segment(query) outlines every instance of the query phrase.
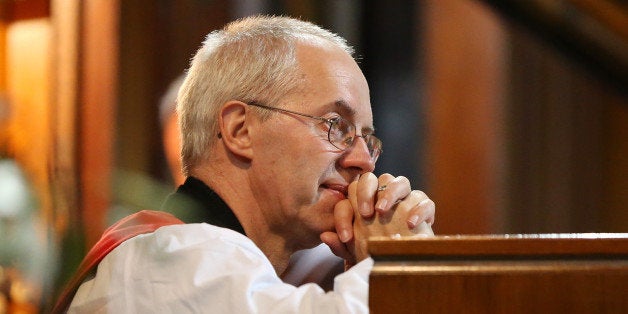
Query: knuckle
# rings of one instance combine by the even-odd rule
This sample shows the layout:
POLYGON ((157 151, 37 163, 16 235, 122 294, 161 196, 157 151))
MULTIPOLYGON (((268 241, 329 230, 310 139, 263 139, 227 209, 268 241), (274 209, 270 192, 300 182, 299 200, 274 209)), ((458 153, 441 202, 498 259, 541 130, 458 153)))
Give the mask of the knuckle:
POLYGON ((429 199, 426 194, 422 191, 418 190, 412 190, 410 193, 411 196, 419 199, 422 201, 427 199, 428 201, 429 199))
POLYGON ((393 177, 392 175, 388 173, 385 173, 379 176, 379 180, 385 182, 392 181, 390 180, 394 179, 394 175, 393 177))

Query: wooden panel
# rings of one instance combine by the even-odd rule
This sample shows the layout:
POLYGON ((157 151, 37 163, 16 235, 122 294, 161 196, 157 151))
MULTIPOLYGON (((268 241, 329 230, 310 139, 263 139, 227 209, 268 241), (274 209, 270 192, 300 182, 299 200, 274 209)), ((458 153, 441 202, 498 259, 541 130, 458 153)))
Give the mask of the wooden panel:
POLYGON ((430 313, 619 313, 628 310, 628 247, 628 234, 556 234, 550 235, 488 236, 442 236, 424 239, 407 240, 371 239, 368 249, 376 262, 370 277, 369 305, 372 313, 396 313, 407 312, 430 313))
POLYGON ((48 17, 50 14, 50 0, 2 0, 0 3, 0 20, 10 22, 18 20, 39 18, 48 17))
POLYGON ((80 222, 78 195, 77 158, 77 121, 79 81, 78 77, 79 67, 78 59, 79 55, 79 0, 54 0, 54 9, 52 21, 56 34, 53 48, 54 64, 55 63, 52 95, 55 109, 51 111, 51 129, 52 139, 50 147, 53 166, 51 168, 51 182, 53 193, 54 216, 52 220, 58 234, 63 234, 70 227, 76 228, 80 222))
POLYGON ((620 139, 627 123, 626 117, 628 98, 622 98, 595 76, 583 70, 582 66, 563 56, 542 41, 519 29, 512 29, 510 36, 512 40, 511 48, 509 100, 506 106, 506 123, 509 167, 505 180, 508 191, 504 207, 508 210, 508 232, 516 233, 569 232, 626 232, 628 220, 623 214, 626 210, 625 202, 618 202, 628 187, 620 178, 627 178, 627 169, 622 161, 628 153, 622 143, 626 143, 626 136, 620 139))
MULTIPOLYGON (((7 80, 6 76, 7 66, 6 54, 7 50, 7 40, 6 36, 7 32, 7 26, 4 22, 0 22, 0 92, 6 93, 7 85, 7 80)), ((1 111, 0 114, 0 145, 4 145, 3 140, 3 131, 4 132, 2 123, 6 122, 2 119, 7 119, 7 112, 1 111)), ((4 108, 0 109, 1 110, 6 110, 4 108)))
POLYGON ((597 74, 606 79, 606 83, 625 93, 625 87, 628 83, 628 6, 625 2, 608 0, 497 0, 482 0, 506 15, 510 19, 518 22, 570 57, 587 66, 590 71, 597 74))
POLYGON ((117 101, 118 29, 118 1, 112 0, 92 0, 83 2, 82 57, 81 63, 82 67, 81 79, 83 84, 80 97, 81 101, 79 110, 80 128, 80 168, 83 223, 87 232, 87 244, 89 248, 97 241, 105 227, 105 216, 110 204, 110 185, 112 158, 112 145, 114 129, 115 105, 117 101))
POLYGON ((459 259, 484 257, 489 256, 496 258, 501 257, 513 258, 518 256, 530 259, 563 256, 607 255, 628 257, 628 234, 618 234, 610 233, 604 234, 592 233, 590 234, 538 234, 516 235, 482 235, 438 236, 434 238, 402 241, 385 238, 373 238, 369 245, 369 252, 377 258, 382 259, 397 259, 401 257, 409 259, 417 259, 455 258, 459 259))
POLYGON ((608 172, 608 187, 607 192, 609 196, 609 211, 605 213, 604 219, 608 226, 608 231, 619 232, 625 232, 628 228, 628 212, 627 208, 628 200, 628 163, 628 124, 628 97, 622 100, 617 98, 611 101, 613 102, 608 114, 610 118, 608 123, 609 135, 607 139, 608 143, 608 162, 610 165, 608 172))
POLYGON ((500 232, 503 224, 500 209, 503 190, 502 171, 505 166, 502 125, 501 121, 504 86, 504 34, 495 16, 479 3, 459 0, 455 1, 425 1, 426 80, 428 129, 426 154, 427 158, 428 194, 437 203, 438 215, 434 229, 436 233, 491 233, 500 232))
POLYGON ((396 298, 387 294, 378 294, 379 290, 373 291, 370 305, 372 313, 401 313, 412 309, 419 313, 624 313, 628 310, 627 291, 625 284, 628 280, 628 263, 592 263, 580 264, 576 263, 544 264, 538 262, 531 265, 519 265, 515 263, 491 265, 471 266, 442 265, 434 266, 376 269, 376 273, 371 278, 371 284, 390 291, 406 291, 396 298))
POLYGON ((182 74, 189 65, 190 58, 196 51, 207 34, 227 22, 230 2, 223 0, 203 1, 191 0, 163 1, 144 0, 140 1, 120 1, 120 10, 119 50, 120 54, 119 84, 124 87, 119 90, 119 103, 116 114, 117 126, 115 135, 116 167, 123 170, 148 175, 154 178, 161 178, 165 173, 162 149, 158 118, 158 105, 161 97, 172 80, 182 74))

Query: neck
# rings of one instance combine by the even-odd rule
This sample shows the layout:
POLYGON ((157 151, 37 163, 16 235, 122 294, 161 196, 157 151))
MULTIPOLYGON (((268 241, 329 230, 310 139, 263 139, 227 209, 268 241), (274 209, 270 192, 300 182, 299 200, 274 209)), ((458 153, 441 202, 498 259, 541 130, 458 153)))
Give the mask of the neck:
POLYGON ((234 213, 241 224, 247 236, 256 244, 269 260, 273 266, 277 274, 280 275, 286 270, 291 256, 297 249, 290 245, 286 237, 272 230, 273 229, 264 213, 269 208, 264 208, 257 200, 248 183, 244 171, 230 171, 230 165, 213 161, 211 165, 206 165, 192 172, 192 175, 205 183, 222 198, 234 213))
MULTIPOLYGON (((269 260, 273 266, 276 272, 279 277, 285 271, 289 263, 290 257, 294 252, 294 251, 287 249, 282 243, 284 242, 283 238, 276 235, 268 234, 264 236, 260 234, 258 235, 253 235, 249 238, 262 250, 269 260)), ((248 230, 247 233, 248 236, 248 230)))

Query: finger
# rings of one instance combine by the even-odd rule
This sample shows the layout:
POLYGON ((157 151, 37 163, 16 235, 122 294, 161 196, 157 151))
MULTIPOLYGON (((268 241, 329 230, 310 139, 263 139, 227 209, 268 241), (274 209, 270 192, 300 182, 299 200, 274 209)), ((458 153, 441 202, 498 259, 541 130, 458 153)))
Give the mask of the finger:
POLYGON ((395 215, 402 215, 406 221, 409 227, 413 228, 420 223, 427 214, 424 215, 424 211, 426 214, 429 210, 427 201, 430 200, 424 192, 418 190, 414 190, 405 198, 395 206, 393 211, 390 212, 395 212, 395 215))
POLYGON ((429 226, 426 222, 422 222, 415 228, 415 232, 419 235, 430 236, 434 236, 434 233, 430 225, 429 226))
POLYGON ((378 180, 377 197, 377 201, 375 205, 374 210, 379 212, 383 212, 382 208, 388 209, 392 206, 392 202, 385 196, 391 194, 386 191, 391 183, 394 181, 395 177, 390 174, 386 173, 379 176, 378 180))
POLYGON ((357 200, 356 190, 357 191, 358 180, 351 182, 348 187, 347 198, 348 199, 349 199, 351 206, 355 209, 357 209, 358 205, 357 200))
POLYGON ((394 205, 408 196, 411 190, 410 183, 408 179, 404 176, 394 177, 388 174, 385 174, 379 177, 379 186, 377 194, 378 201, 375 205, 375 210, 382 214, 389 211, 394 205), (381 190, 384 185, 385 189, 381 190))
POLYGON ((385 174, 380 175, 378 179, 378 186, 380 187, 385 186, 389 183, 395 179, 396 178, 392 175, 388 173, 383 173, 385 174))
POLYGON ((355 193, 354 196, 356 198, 355 203, 358 207, 355 207, 363 218, 369 218, 373 216, 375 212, 374 207, 375 200, 378 184, 378 179, 374 174, 369 172, 361 175, 357 182, 355 193))
MULTIPOLYGON (((379 223, 383 225, 390 224, 394 220, 400 223, 408 225, 407 221, 411 218, 410 214, 413 214, 413 209, 418 205, 422 198, 420 194, 414 193, 407 194, 403 193, 404 197, 402 200, 399 199, 395 196, 396 201, 390 205, 390 208, 386 210, 376 209, 379 223)), ((393 195, 398 192, 392 192, 387 195, 393 195)), ((412 230, 412 227, 407 229, 412 230)), ((428 198, 425 195, 424 198, 428 198)), ((398 226, 402 226, 401 224, 398 226)))
POLYGON ((353 235, 353 225, 354 211, 350 201, 346 199, 340 201, 335 205, 334 210, 334 219, 336 231, 341 242, 346 243, 352 239, 353 235))
POLYGON ((435 204, 430 198, 426 198, 421 200, 418 204, 411 208, 408 217, 407 222, 410 229, 416 228, 419 224, 425 222, 429 227, 434 223, 435 204))
POLYGON ((354 258, 347 247, 340 239, 337 233, 329 231, 323 232, 320 236, 321 241, 327 245, 331 249, 332 253, 341 258, 347 260, 353 260, 354 258))

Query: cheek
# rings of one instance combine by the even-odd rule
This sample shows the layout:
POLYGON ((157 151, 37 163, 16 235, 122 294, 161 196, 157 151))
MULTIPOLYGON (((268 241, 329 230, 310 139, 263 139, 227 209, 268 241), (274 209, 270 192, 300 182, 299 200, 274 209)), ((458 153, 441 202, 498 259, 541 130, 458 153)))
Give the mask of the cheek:
POLYGON ((298 136, 293 134, 278 137, 279 140, 268 144, 266 147, 269 151, 270 157, 274 159, 276 163, 280 163, 284 165, 290 165, 297 174, 302 171, 320 171, 322 167, 326 167, 328 164, 333 163, 333 155, 325 144, 320 138, 313 136, 298 136))
POLYGON ((334 171, 338 154, 331 149, 327 140, 316 134, 317 130, 309 129, 301 125, 275 125, 264 130, 264 134, 256 145, 255 152, 258 164, 266 169, 264 170, 275 178, 267 178, 273 181, 280 178, 282 186, 288 185, 286 189, 299 189, 299 191, 293 190, 293 193, 306 194, 316 193, 320 184, 320 180, 334 171), (290 130, 286 132, 280 132, 279 129, 290 130))

